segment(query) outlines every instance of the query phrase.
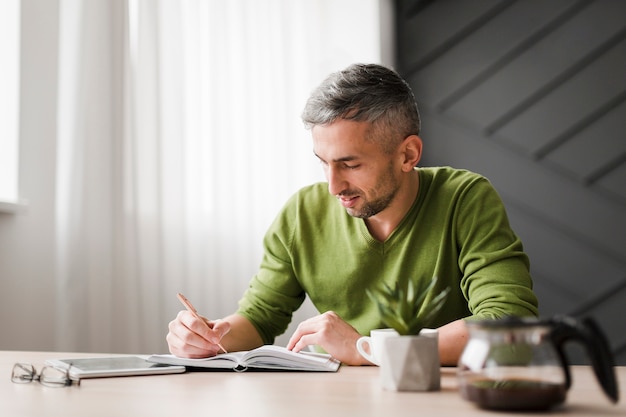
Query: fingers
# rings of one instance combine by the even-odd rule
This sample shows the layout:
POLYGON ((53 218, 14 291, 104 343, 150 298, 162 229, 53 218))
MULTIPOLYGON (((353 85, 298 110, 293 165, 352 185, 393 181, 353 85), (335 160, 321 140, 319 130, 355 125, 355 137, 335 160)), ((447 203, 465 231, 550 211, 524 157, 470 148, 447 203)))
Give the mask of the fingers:
POLYGON ((363 364, 363 359, 356 349, 356 340, 361 336, 355 329, 333 312, 327 312, 304 321, 299 325, 287 344, 287 348, 297 352, 310 345, 319 345, 327 352, 337 359, 346 364, 350 365, 363 364))
POLYGON ((307 335, 311 333, 314 327, 310 324, 315 318, 315 317, 306 320, 300 323, 290 338, 287 344, 286 348, 297 352, 301 350, 303 344, 302 339, 307 335))
MULTIPOLYGON (((307 319, 299 324, 296 330, 292 335, 287 345, 288 349, 298 352, 309 345, 320 344, 315 341, 322 339, 323 337, 321 333, 325 331, 325 323, 324 315, 320 315, 307 319)), ((329 312, 324 314, 330 314, 329 312)))
POLYGON ((187 311, 181 311, 174 320, 170 322, 168 327, 169 331, 166 337, 170 352, 175 355, 180 357, 197 358, 215 356, 221 349, 217 344, 221 339, 230 329, 229 323, 221 321, 214 323, 203 318, 199 319, 195 317, 187 311))

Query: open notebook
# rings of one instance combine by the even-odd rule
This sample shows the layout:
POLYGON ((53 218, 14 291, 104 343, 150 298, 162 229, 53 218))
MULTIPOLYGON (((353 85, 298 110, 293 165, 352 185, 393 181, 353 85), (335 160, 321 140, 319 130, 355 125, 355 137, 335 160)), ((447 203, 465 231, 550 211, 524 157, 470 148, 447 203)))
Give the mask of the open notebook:
POLYGON ((219 354, 213 357, 198 359, 179 358, 173 355, 152 355, 147 360, 151 362, 174 365, 182 365, 188 367, 199 368, 232 369, 236 371, 244 371, 249 368, 272 370, 305 371, 336 372, 341 363, 327 354, 308 352, 293 352, 283 347, 272 345, 265 345, 249 351, 232 352, 219 354))

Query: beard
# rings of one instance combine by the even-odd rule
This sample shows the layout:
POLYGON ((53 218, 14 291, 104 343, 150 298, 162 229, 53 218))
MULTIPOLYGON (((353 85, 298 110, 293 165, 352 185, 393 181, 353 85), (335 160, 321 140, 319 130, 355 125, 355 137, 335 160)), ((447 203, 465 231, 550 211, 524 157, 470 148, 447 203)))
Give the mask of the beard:
POLYGON ((339 196, 347 196, 360 195, 363 200, 363 205, 359 208, 350 208, 346 209, 348 214, 356 218, 366 219, 378 214, 388 207, 395 197, 399 189, 399 185, 394 176, 390 165, 388 170, 380 177, 374 188, 377 192, 372 200, 368 200, 361 191, 350 191, 342 192, 339 196))

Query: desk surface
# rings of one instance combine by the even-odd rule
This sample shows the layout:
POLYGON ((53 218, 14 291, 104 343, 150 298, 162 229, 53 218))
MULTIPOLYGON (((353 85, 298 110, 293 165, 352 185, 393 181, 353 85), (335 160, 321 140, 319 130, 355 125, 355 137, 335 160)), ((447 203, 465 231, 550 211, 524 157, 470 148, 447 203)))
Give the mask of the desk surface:
MULTIPOLYGON (((462 399, 458 391, 455 368, 442 368, 442 390, 437 392, 405 393, 390 392, 382 389, 379 382, 379 371, 377 367, 354 367, 342 366, 337 373, 262 372, 198 372, 169 375, 93 379, 81 381, 81 385, 64 388, 49 388, 38 383, 15 384, 10 381, 11 368, 15 362, 30 362, 39 369, 47 358, 97 356, 72 353, 0 351, 0 416, 14 417, 51 416, 67 417, 80 416, 173 416, 212 415, 221 417, 234 416, 299 416, 395 416, 486 416, 509 415, 520 417, 526 414, 485 411, 462 399)), ((626 367, 617 367, 621 400, 616 406, 609 402, 597 384, 590 368, 579 366, 572 368, 573 383, 564 406, 550 412, 550 416, 626 416, 626 367)))

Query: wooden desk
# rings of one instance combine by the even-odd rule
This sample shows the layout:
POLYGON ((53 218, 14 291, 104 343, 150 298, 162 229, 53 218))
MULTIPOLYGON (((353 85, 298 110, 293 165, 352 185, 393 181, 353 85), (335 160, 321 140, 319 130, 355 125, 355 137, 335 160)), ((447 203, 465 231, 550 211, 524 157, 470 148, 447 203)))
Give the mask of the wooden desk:
MULTIPOLYGON (((40 416, 79 417, 160 416, 249 416, 288 417, 379 416, 385 417, 418 416, 510 416, 520 417, 527 414, 492 412, 479 409, 462 399, 457 390, 456 368, 442 368, 442 390, 438 392, 418 393, 400 393, 385 391, 380 387, 377 367, 342 367, 338 373, 252 372, 243 373, 225 372, 205 372, 152 376, 111 378, 83 380, 80 385, 64 388, 49 388, 37 383, 15 384, 10 381, 11 368, 16 361, 33 363, 39 370, 45 360, 50 358, 92 356, 83 354, 44 352, 0 352, 0 417, 40 416)), ((626 416, 626 367, 618 367, 621 401, 616 405, 610 403, 598 386, 590 367, 572 367, 573 385, 565 405, 549 414, 553 416, 626 416)))

